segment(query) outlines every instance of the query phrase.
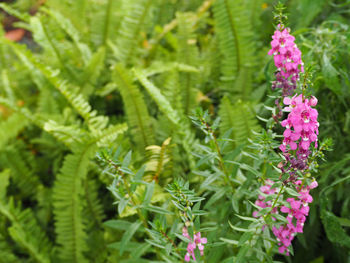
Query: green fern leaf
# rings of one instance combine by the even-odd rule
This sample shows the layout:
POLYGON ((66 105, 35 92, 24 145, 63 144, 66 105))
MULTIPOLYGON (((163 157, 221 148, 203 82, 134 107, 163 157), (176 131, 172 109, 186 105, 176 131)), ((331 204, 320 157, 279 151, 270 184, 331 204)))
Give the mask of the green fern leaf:
POLYGON ((0 8, 2 9, 9 14, 20 19, 25 22, 29 22, 30 18, 30 15, 25 13, 22 13, 8 5, 4 3, 0 3, 0 8))
POLYGON ((232 105, 230 101, 227 97, 224 97, 221 102, 220 107, 219 115, 221 119, 220 131, 222 135, 230 129, 234 130, 232 131, 232 137, 235 141, 235 145, 238 145, 247 142, 248 138, 252 138, 254 135, 254 131, 259 131, 259 126, 255 117, 255 114, 250 104, 246 102, 239 101, 232 105))
POLYGON ((161 111, 167 118, 174 127, 176 131, 175 133, 181 137, 181 143, 183 147, 187 154, 191 167, 194 167, 194 162, 192 152, 192 148, 194 141, 194 135, 190 129, 188 121, 180 114, 175 110, 174 110, 172 106, 165 96, 161 94, 160 90, 150 81, 148 80, 143 71, 138 69, 134 69, 135 75, 156 103, 161 111))
POLYGON ((83 61, 85 65, 87 64, 91 57, 91 52, 90 48, 86 44, 81 41, 81 37, 80 33, 74 26, 68 18, 64 16, 59 12, 55 10, 51 9, 42 9, 47 13, 52 17, 53 17, 57 24, 65 31, 68 36, 72 39, 75 46, 80 53, 83 61))
POLYGON ((254 50, 250 20, 250 16, 247 12, 245 1, 241 0, 236 1, 222 0, 218 0, 214 5, 214 17, 216 25, 216 30, 219 40, 219 46, 223 57, 221 70, 222 76, 221 80, 225 89, 231 92, 233 91, 242 98, 244 98, 243 94, 249 94, 250 86, 246 85, 240 81, 241 85, 235 84, 235 81, 241 73, 240 79, 249 76, 245 71, 252 66, 254 59, 253 54, 254 50))
POLYGON ((17 113, 15 113, 10 115, 7 120, 0 122, 0 148, 7 144, 8 141, 17 136, 19 132, 25 128, 29 123, 29 122, 26 118, 26 117, 21 114, 17 113))
MULTIPOLYGON (((192 66, 197 67, 199 62, 198 57, 198 50, 196 46, 196 37, 193 32, 193 28, 194 20, 195 16, 191 14, 187 13, 183 14, 178 12, 177 16, 178 26, 178 49, 177 60, 182 63, 192 66)), ((196 93, 197 95, 196 86, 198 83, 198 75, 190 73, 181 73, 180 75, 181 97, 183 101, 183 111, 186 116, 190 114, 196 104, 196 93)))
POLYGON ((19 260, 13 253, 5 238, 0 234, 0 263, 15 263, 19 262, 19 260))
POLYGON ((19 189, 19 194, 21 194, 25 197, 35 197, 35 194, 40 183, 37 176, 33 172, 31 168, 26 161, 26 157, 23 149, 19 149, 11 145, 6 148, 0 155, 0 164, 4 167, 9 168, 11 173, 11 177, 14 183, 19 189))
POLYGON ((11 223, 11 226, 8 230, 12 239, 22 247, 26 252, 29 256, 37 262, 43 263, 47 263, 51 262, 50 257, 51 250, 52 246, 48 240, 43 229, 41 229, 34 215, 30 209, 27 209, 22 211, 14 206, 12 198, 7 206, 2 202, 0 202, 0 213, 9 219, 11 223))
POLYGON ((91 58, 87 63, 86 67, 81 77, 82 82, 84 83, 82 89, 82 93, 87 97, 91 94, 94 89, 95 84, 102 71, 104 68, 104 61, 106 53, 104 47, 100 47, 95 54, 93 54, 91 58))
POLYGON ((4 201, 6 196, 7 190, 7 186, 9 185, 10 171, 9 169, 5 170, 0 173, 0 201, 4 201))
POLYGON ((73 262, 75 263, 86 262, 86 259, 83 254, 87 248, 86 241, 87 235, 85 231, 86 227, 83 221, 82 211, 84 200, 81 196, 83 193, 83 182, 86 178, 88 170, 89 160, 94 155, 95 145, 90 143, 84 145, 78 144, 72 154, 67 155, 59 174, 57 176, 53 191, 55 223, 55 229, 57 236, 57 243, 61 246, 58 248, 60 258, 65 262, 73 262))
POLYGON ((34 67, 39 70, 42 75, 58 90, 62 93, 62 94, 78 113, 83 117, 89 128, 93 132, 104 129, 108 123, 108 117, 102 116, 97 116, 97 111, 93 110, 89 104, 79 92, 79 89, 76 87, 68 84, 58 76, 56 72, 38 62, 31 52, 24 47, 17 44, 12 43, 8 41, 4 42, 10 45, 21 60, 30 68, 34 67))
POLYGON ((148 145, 154 144, 154 140, 153 133, 152 129, 150 125, 150 117, 141 92, 139 90, 132 82, 132 78, 127 71, 121 64, 117 64, 114 68, 114 80, 117 84, 122 97, 124 103, 124 107, 128 121, 130 131, 132 135, 134 141, 142 153, 148 145))
POLYGON ((148 153, 149 157, 149 161, 146 164, 146 171, 150 173, 152 177, 150 181, 154 180, 159 181, 159 178, 162 172, 164 171, 171 161, 170 145, 171 139, 170 137, 163 142, 162 146, 152 145, 147 147, 146 149, 148 153))
POLYGON ((149 81, 143 72, 143 71, 135 69, 134 71, 135 75, 137 78, 145 88, 150 95, 157 104, 160 109, 163 113, 174 125, 179 127, 180 123, 180 119, 179 115, 172 107, 168 100, 162 95, 160 91, 153 83, 149 81))
POLYGON ((128 4, 127 12, 124 17, 121 23, 119 31, 119 36, 117 39, 117 46, 118 52, 117 56, 119 60, 125 64, 129 64, 135 51, 138 47, 138 42, 140 39, 141 32, 147 22, 147 18, 149 15, 151 7, 155 0, 131 0, 127 2, 123 2, 128 4))

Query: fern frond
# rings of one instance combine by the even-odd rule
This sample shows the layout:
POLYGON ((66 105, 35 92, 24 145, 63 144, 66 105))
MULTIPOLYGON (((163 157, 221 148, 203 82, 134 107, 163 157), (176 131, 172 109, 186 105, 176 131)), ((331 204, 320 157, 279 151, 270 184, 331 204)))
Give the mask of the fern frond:
POLYGON ((40 227, 34 216, 33 212, 29 209, 21 211, 20 208, 15 207, 12 198, 7 206, 2 202, 0 202, 0 213, 6 217, 11 222, 11 226, 8 230, 12 239, 22 247, 26 252, 29 256, 37 262, 43 263, 47 263, 51 262, 50 258, 50 254, 52 246, 46 236, 45 232, 40 227))
POLYGON ((183 106, 182 107, 181 92, 180 81, 179 79, 180 77, 178 72, 174 70, 168 73, 165 77, 162 92, 167 99, 175 110, 178 112, 182 112, 183 106))
MULTIPOLYGON (((72 23, 77 29, 79 32, 86 33, 87 30, 85 21, 86 19, 87 8, 89 7, 89 2, 86 0, 77 0, 73 1, 69 0, 51 0, 44 3, 51 8, 49 9, 52 10, 56 10, 60 12, 63 16, 68 17, 69 17, 72 23)), ((96 0, 93 5, 92 3, 91 6, 95 5, 96 0)))
POLYGON ((13 253, 10 246, 7 243, 5 238, 0 234, 0 263, 15 263, 19 262, 19 260, 13 253))
POLYGON ((56 122, 52 120, 50 120, 44 124, 43 129, 54 136, 57 139, 61 142, 65 144, 69 149, 73 145, 82 141, 82 139, 88 137, 89 134, 84 130, 81 129, 76 125, 67 126, 61 125, 56 122))
POLYGON ((86 257, 82 254, 87 250, 86 239, 87 235, 85 231, 86 227, 83 221, 82 209, 83 209, 84 200, 81 195, 83 194, 83 182, 86 178, 89 164, 89 159, 94 155, 95 145, 91 143, 88 143, 84 145, 78 144, 73 151, 73 153, 66 156, 62 167, 59 174, 57 176, 53 191, 55 225, 55 229, 57 236, 57 242, 60 246, 58 249, 60 258, 65 262, 73 262, 75 263, 86 262, 86 257))
POLYGON ((100 47, 97 51, 98 52, 94 53, 87 63, 86 67, 81 77, 80 77, 83 83, 82 92, 87 98, 90 95, 94 89, 95 84, 104 68, 104 62, 106 53, 104 47, 100 47))
POLYGON ((30 19, 30 15, 26 13, 22 13, 8 5, 4 3, 0 3, 0 8, 2 9, 9 14, 20 19, 25 22, 29 22, 30 19))
POLYGON ((38 178, 33 172, 31 168, 26 161, 24 154, 23 149, 17 149, 17 147, 9 146, 0 154, 0 163, 2 167, 9 168, 11 173, 11 177, 14 183, 19 189, 19 193, 26 197, 35 197, 35 194, 40 183, 38 178))
POLYGON ((221 119, 220 131, 222 135, 230 129, 234 130, 232 131, 232 137, 235 141, 235 145, 243 144, 243 143, 247 142, 248 138, 252 138, 254 135, 253 131, 259 131, 259 126, 255 114, 250 104, 246 102, 239 101, 232 105, 230 101, 227 97, 224 97, 221 102, 220 107, 219 115, 221 119))
MULTIPOLYGON (((184 63, 184 64, 196 67, 198 66, 198 50, 196 46, 196 37, 193 31, 193 25, 195 21, 195 16, 189 13, 177 13, 178 29, 178 37, 179 41, 178 46, 177 58, 178 62, 184 63)), ((190 73, 181 73, 180 76, 181 95, 183 102, 183 111, 186 116, 190 114, 192 110, 195 106, 196 90, 196 86, 198 83, 198 75, 190 73)))
POLYGON ((141 32, 147 22, 147 18, 149 15, 151 7, 155 0, 130 0, 128 3, 129 7, 127 8, 127 12, 123 18, 119 31, 119 36, 117 39, 118 59, 125 64, 129 64, 132 57, 135 51, 138 47, 138 43, 140 39, 141 32))
POLYGON ((166 167, 171 160, 171 156, 169 147, 170 147, 171 138, 169 137, 163 142, 162 146, 155 145, 151 145, 147 147, 146 148, 147 151, 149 156, 149 160, 146 164, 146 171, 151 173, 152 177, 152 180, 154 180, 158 181, 159 179, 160 174, 164 171, 166 167))
POLYGON ((90 49, 86 44, 81 41, 81 37, 80 33, 71 22, 68 18, 64 16, 59 12, 55 10, 51 9, 43 9, 44 11, 54 18, 55 21, 66 34, 72 39, 75 46, 80 53, 83 61, 85 65, 87 64, 91 57, 92 53, 90 49))
POLYGON ((14 101, 15 97, 15 96, 11 87, 10 84, 8 73, 6 69, 3 69, 1 72, 2 86, 4 87, 0 87, 4 90, 4 92, 9 100, 14 101))
POLYGON ((84 209, 84 214, 85 220, 87 224, 87 229, 88 237, 87 242, 89 249, 88 257, 90 262, 105 262, 107 255, 107 248, 106 243, 104 239, 104 231, 102 225, 102 223, 105 217, 104 210, 99 198, 98 193, 98 188, 100 185, 97 180, 90 178, 84 182, 84 195, 86 201, 86 205, 84 209))
POLYGON ((61 93, 78 113, 83 117, 88 126, 91 131, 95 131, 103 129, 107 126, 108 121, 108 117, 102 116, 97 116, 97 111, 93 110, 89 104, 79 92, 79 89, 76 87, 68 84, 57 75, 57 73, 48 67, 44 67, 41 63, 38 62, 31 52, 24 47, 17 44, 5 41, 9 45, 10 45, 21 60, 30 68, 35 67, 45 78, 49 80, 54 87, 61 92, 61 93))
POLYGON ((247 85, 240 85, 234 86, 237 77, 243 69, 252 66, 254 59, 253 55, 254 49, 252 36, 252 32, 249 13, 247 13, 245 1, 243 0, 232 1, 228 0, 218 0, 214 5, 214 17, 216 25, 216 32, 218 36, 220 49, 223 58, 221 70, 222 76, 222 81, 225 89, 231 92, 234 90, 237 94, 243 98, 241 95, 245 89, 250 89, 247 85))
POLYGON ((0 201, 4 201, 6 196, 7 190, 7 186, 9 185, 10 171, 8 168, 0 173, 0 201))
POLYGON ((7 144, 8 141, 17 136, 19 132, 25 128, 29 123, 29 122, 26 118, 26 117, 21 114, 17 113, 13 113, 5 120, 0 122, 0 148, 7 144))
POLYGON ((171 62, 155 61, 148 67, 144 69, 143 70, 144 74, 148 77, 152 76, 156 74, 164 73, 170 71, 174 71, 176 70, 181 72, 198 73, 199 73, 199 71, 196 67, 181 63, 175 62, 171 62))
POLYGON ((171 122, 175 125, 178 126, 180 125, 180 119, 179 115, 172 107, 168 100, 162 95, 160 91, 153 83, 149 81, 145 75, 142 70, 135 69, 134 71, 135 75, 137 78, 145 88, 150 95, 157 104, 159 108, 163 113, 169 120, 171 122))
POLYGON ((122 97, 124 103, 124 107, 128 121, 129 129, 132 135, 133 140, 137 145, 141 152, 144 151, 145 147, 154 143, 153 131, 150 125, 150 117, 141 92, 133 83, 132 78, 125 68, 121 64, 117 64, 114 68, 114 72, 113 76, 114 80, 117 84, 122 97))
POLYGON ((152 82, 148 80, 143 71, 138 69, 134 69, 135 75, 140 82, 159 107, 160 110, 174 126, 174 128, 177 130, 174 132, 182 137, 181 143, 185 150, 188 156, 187 156, 192 168, 193 166, 193 162, 192 149, 191 151, 194 136, 190 129, 189 123, 175 110, 173 108, 169 101, 162 95, 160 91, 152 82))
POLYGON ((53 96, 55 93, 52 87, 47 86, 41 88, 37 104, 37 112, 50 115, 59 113, 59 106, 54 96, 53 96))
POLYGON ((120 124, 112 125, 102 131, 98 132, 94 135, 94 137, 96 141, 98 146, 101 147, 109 146, 111 143, 115 142, 116 138, 121 134, 125 132, 128 128, 127 124, 126 123, 122 123, 120 124))

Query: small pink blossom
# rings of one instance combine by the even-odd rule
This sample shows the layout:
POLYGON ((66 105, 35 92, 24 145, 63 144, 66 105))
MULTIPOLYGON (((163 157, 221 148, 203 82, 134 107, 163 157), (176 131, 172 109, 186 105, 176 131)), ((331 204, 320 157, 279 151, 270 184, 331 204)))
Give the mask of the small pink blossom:
POLYGON ((269 50, 268 55, 273 55, 274 57, 275 66, 277 67, 281 74, 284 78, 286 80, 294 81, 299 79, 299 73, 304 71, 303 64, 301 57, 301 53, 294 41, 295 40, 294 36, 290 35, 290 28, 284 28, 279 24, 277 29, 272 37, 271 45, 271 49, 269 50))
POLYGON ((186 262, 189 262, 191 260, 191 256, 195 262, 196 261, 195 254, 194 252, 196 248, 197 246, 198 248, 202 257, 204 253, 204 245, 202 245, 207 243, 207 238, 203 237, 202 239, 200 231, 195 234, 194 233, 194 237, 193 241, 192 239, 189 235, 188 231, 186 227, 183 227, 182 232, 183 236, 189 239, 189 242, 187 246, 187 253, 186 253, 184 258, 186 262))
POLYGON ((297 155, 302 159, 306 159, 309 154, 309 150, 311 143, 314 143, 314 146, 317 147, 317 139, 319 123, 317 122, 318 114, 317 110, 311 107, 317 104, 317 100, 314 96, 309 99, 305 98, 301 93, 300 95, 296 94, 291 98, 285 97, 283 101, 286 106, 284 109, 285 111, 289 112, 287 119, 283 120, 281 123, 282 126, 286 128, 283 134, 285 138, 280 146, 281 151, 284 152, 288 151, 287 147, 288 145, 292 151, 298 149, 297 155))
POLYGON ((295 182, 297 191, 299 192, 299 196, 296 198, 289 198, 286 200, 289 204, 289 206, 284 206, 280 207, 280 211, 287 214, 286 218, 287 218, 288 223, 279 227, 280 228, 273 227, 272 231, 276 237, 279 247, 279 252, 283 254, 289 255, 288 246, 290 246, 292 241, 297 233, 302 233, 303 231, 304 224, 309 213, 309 208, 308 204, 314 201, 309 193, 310 189, 317 187, 317 182, 313 181, 309 186, 301 186, 302 182, 299 180, 295 182))

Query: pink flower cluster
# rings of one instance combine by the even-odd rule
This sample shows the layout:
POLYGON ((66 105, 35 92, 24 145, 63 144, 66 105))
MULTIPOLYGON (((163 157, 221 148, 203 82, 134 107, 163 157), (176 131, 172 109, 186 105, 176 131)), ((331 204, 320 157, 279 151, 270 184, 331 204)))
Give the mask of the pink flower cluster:
POLYGON ((294 41, 295 40, 294 36, 290 35, 290 29, 282 26, 278 24, 278 29, 274 33, 272 37, 271 46, 271 50, 267 53, 270 55, 274 55, 274 59, 275 65, 278 69, 280 73, 286 80, 295 81, 299 79, 299 71, 304 72, 303 63, 301 57, 301 52, 298 48, 294 41))
POLYGON ((316 181, 314 181, 308 186, 301 186, 302 182, 299 180, 296 181, 297 189, 299 193, 298 199, 293 198, 289 198, 286 200, 289 204, 290 207, 284 206, 280 207, 280 211, 288 214, 287 219, 288 223, 279 227, 279 228, 273 226, 272 230, 277 239, 280 253, 286 253, 286 255, 290 255, 289 254, 288 246, 290 246, 292 241, 297 233, 302 233, 304 224, 307 216, 309 212, 309 208, 308 204, 312 202, 313 200, 312 196, 309 193, 310 190, 317 187, 318 185, 316 181))
POLYGON ((207 238, 202 238, 200 232, 194 234, 194 240, 190 237, 188 231, 186 227, 183 227, 182 231, 183 236, 190 240, 187 247, 187 252, 184 259, 185 259, 186 262, 189 262, 192 255, 193 260, 196 261, 195 254, 194 252, 196 248, 197 246, 198 248, 202 257, 204 253, 204 248, 203 244, 206 244, 207 242, 207 238))
MULTIPOLYGON (((265 185, 261 186, 260 189, 261 193, 265 194, 266 195, 276 194, 277 193, 277 189, 275 188, 271 188, 273 181, 272 181, 268 179, 265 181, 265 185)), ((259 195, 258 200, 255 201, 255 204, 263 209, 264 208, 273 206, 272 205, 272 201, 265 201, 265 196, 261 195, 259 195)), ((271 213, 275 213, 277 212, 277 208, 275 206, 271 212, 271 213)), ((258 211, 254 211, 253 214, 254 217, 258 217, 258 211)))
POLYGON ((299 159, 307 159, 309 153, 309 149, 311 142, 314 142, 316 148, 317 146, 317 139, 319 123, 317 121, 318 113, 316 109, 312 108, 312 106, 316 106, 318 100, 313 96, 309 99, 305 98, 302 94, 293 96, 293 98, 285 97, 283 103, 288 106, 283 109, 290 112, 287 118, 281 122, 282 126, 286 128, 283 134, 284 137, 283 142, 280 146, 282 152, 287 152, 287 145, 289 145, 291 150, 296 150, 298 147, 297 155, 299 159))

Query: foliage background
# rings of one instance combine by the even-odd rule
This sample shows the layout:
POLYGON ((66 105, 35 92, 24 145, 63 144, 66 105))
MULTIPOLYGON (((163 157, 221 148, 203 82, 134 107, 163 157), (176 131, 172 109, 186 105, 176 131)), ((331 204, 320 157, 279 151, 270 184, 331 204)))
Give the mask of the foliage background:
MULTIPOLYGON (((37 1, 18 0, 2 6, 2 19, 5 25, 9 14, 18 19, 10 27, 24 28, 27 32, 21 41, 26 47, 1 38, 0 55, 1 84, 0 161, 0 262, 150 262, 175 260, 166 252, 145 242, 145 228, 132 231, 139 217, 133 209, 113 205, 115 199, 108 189, 114 178, 106 174, 95 153, 106 146, 125 158, 123 166, 130 167, 130 173, 135 173, 145 164, 146 169, 143 179, 146 183, 156 179, 152 198, 147 197, 148 190, 138 187, 135 202, 169 209, 165 187, 177 177, 189 181, 192 189, 207 199, 200 205, 209 213, 201 217, 201 228, 213 245, 207 247, 205 262, 229 262, 240 250, 233 244, 220 242, 220 236, 233 239, 237 236, 227 223, 237 212, 250 213, 246 200, 255 200, 248 192, 259 187, 258 176, 235 165, 229 168, 231 178, 244 178, 233 195, 220 183, 209 185, 211 161, 198 158, 205 149, 196 146, 204 143, 204 137, 192 124, 188 117, 197 106, 207 109, 213 118, 220 115, 221 121, 217 132, 221 138, 226 133, 232 141, 226 146, 225 158, 253 165, 243 153, 248 140, 266 124, 261 119, 272 116, 264 105, 273 106, 273 100, 268 97, 274 68, 267 53, 273 29, 272 16, 274 1, 187 0, 74 0, 48 0, 40 8, 37 1), (132 158, 127 154, 132 149, 132 158)), ((350 1, 291 0, 286 2, 289 25, 302 52, 305 65, 313 67, 313 93, 319 99, 320 138, 333 138, 333 148, 315 176, 319 182, 319 188, 313 191, 314 200, 304 233, 295 239, 293 257, 275 256, 276 260, 291 262, 348 262, 350 258, 350 217, 349 172, 350 152, 349 35, 350 1)), ((166 217, 142 209, 141 213, 150 221, 166 217)), ((173 219, 168 218, 167 232, 180 232, 170 228, 173 219)))

